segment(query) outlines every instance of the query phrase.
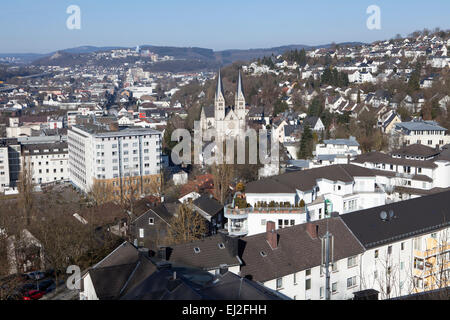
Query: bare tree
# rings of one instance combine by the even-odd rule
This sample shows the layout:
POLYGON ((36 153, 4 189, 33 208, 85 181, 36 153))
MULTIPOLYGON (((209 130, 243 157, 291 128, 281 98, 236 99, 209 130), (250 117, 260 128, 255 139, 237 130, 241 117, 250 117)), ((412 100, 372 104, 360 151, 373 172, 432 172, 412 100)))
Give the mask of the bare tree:
POLYGON ((19 207, 23 214, 26 219, 26 226, 30 226, 33 212, 34 199, 33 190, 34 187, 32 179, 32 170, 31 165, 29 161, 25 160, 22 167, 22 171, 21 171, 18 185, 19 195, 19 207))
POLYGON ((177 244, 189 242, 201 239, 207 232, 207 227, 204 218, 190 208, 189 204, 183 203, 185 204, 180 205, 175 216, 171 220, 167 229, 168 234, 167 238, 168 244, 177 244))
POLYGON ((95 180, 94 184, 92 185, 91 189, 88 193, 88 197, 92 199, 94 202, 96 206, 100 206, 112 200, 114 196, 113 194, 113 190, 112 186, 108 183, 104 181, 99 180, 95 180))
POLYGON ((211 170, 213 175, 214 187, 215 197, 224 205, 226 200, 230 192, 230 183, 232 182, 234 171, 233 165, 225 164, 213 164, 211 170))

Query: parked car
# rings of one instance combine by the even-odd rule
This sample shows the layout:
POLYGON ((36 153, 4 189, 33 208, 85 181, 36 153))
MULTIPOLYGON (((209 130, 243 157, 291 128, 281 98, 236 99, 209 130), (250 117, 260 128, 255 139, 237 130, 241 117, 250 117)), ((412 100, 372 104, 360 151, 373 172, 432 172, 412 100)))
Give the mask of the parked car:
POLYGON ((29 279, 34 280, 40 280, 42 279, 46 276, 44 272, 39 271, 36 271, 28 273, 25 274, 29 279))
POLYGON ((37 290, 31 290, 26 292, 25 292, 23 296, 23 300, 38 300, 42 298, 45 293, 45 292, 37 290))
POLYGON ((38 290, 42 291, 46 293, 51 292, 48 289, 55 285, 55 282, 51 279, 47 279, 49 280, 44 280, 38 283, 38 290))

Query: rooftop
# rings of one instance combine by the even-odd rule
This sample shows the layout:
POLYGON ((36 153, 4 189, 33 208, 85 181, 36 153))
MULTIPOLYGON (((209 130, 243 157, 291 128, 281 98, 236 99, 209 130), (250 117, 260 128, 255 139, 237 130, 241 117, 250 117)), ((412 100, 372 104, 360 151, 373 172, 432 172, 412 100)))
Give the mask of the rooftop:
POLYGON ((152 135, 156 134, 161 135, 161 132, 156 130, 147 128, 131 127, 115 127, 110 125, 88 124, 81 125, 77 125, 72 127, 88 133, 97 137, 118 137, 122 136, 143 135, 148 135, 148 134, 152 135))
POLYGON ((410 131, 447 131, 447 129, 440 126, 437 122, 433 121, 413 121, 409 122, 404 122, 398 123, 396 124, 397 128, 403 128, 410 131))
POLYGON ((450 224, 450 191, 439 193, 410 200, 403 201, 346 214, 340 217, 358 239, 366 248, 370 248, 380 246, 384 244, 413 237, 436 230, 450 224), (385 221, 381 219, 380 214, 382 211, 389 212, 391 209, 394 213, 394 217, 389 221, 385 221))

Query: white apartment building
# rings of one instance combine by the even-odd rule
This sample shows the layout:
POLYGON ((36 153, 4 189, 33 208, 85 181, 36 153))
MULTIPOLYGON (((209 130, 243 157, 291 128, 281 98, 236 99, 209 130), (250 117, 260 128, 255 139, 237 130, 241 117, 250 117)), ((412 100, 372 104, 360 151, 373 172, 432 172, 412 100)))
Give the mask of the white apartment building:
POLYGON ((292 172, 252 182, 246 186, 245 199, 247 208, 239 208, 234 202, 225 207, 225 216, 228 220, 226 227, 230 235, 235 236, 249 235, 260 232, 265 229, 266 222, 271 220, 276 222, 276 229, 330 217, 332 212, 343 214, 363 209, 386 204, 386 193, 376 184, 376 176, 373 170, 368 169, 353 165, 343 164, 292 172))
POLYGON ((440 193, 411 200, 403 201, 342 216, 341 218, 359 241, 366 249, 360 256, 361 269, 360 274, 360 290, 374 289, 380 292, 380 299, 387 299, 446 287, 450 285, 450 257, 449 253, 450 247, 450 226, 449 221, 450 213, 448 209, 450 192, 440 193))
POLYGON ((356 292, 372 289, 379 291, 379 299, 390 299, 449 286, 450 261, 449 226, 450 214, 448 210, 450 191, 433 195, 355 212, 341 216, 282 229, 275 231, 275 223, 271 221, 267 224, 267 232, 242 238, 242 253, 239 258, 246 263, 240 266, 240 275, 261 283, 270 288, 297 300, 325 300, 326 281, 322 247, 324 236, 327 231, 333 236, 332 247, 332 258, 330 266, 330 300, 353 299, 356 292))
POLYGON ((12 190, 17 187, 17 182, 19 178, 20 171, 21 165, 21 147, 19 142, 15 139, 0 139, 0 192, 4 192, 8 190, 12 190))
POLYGON ((72 127, 68 133, 69 157, 69 173, 71 182, 78 188, 87 193, 91 190, 95 182, 99 180, 112 186, 114 195, 119 195, 123 190, 124 178, 131 177, 135 180, 140 180, 141 193, 147 193, 143 190, 145 183, 150 183, 149 179, 158 178, 161 172, 161 132, 144 128, 121 128, 111 125, 86 124, 72 127))
POLYGON ((414 144, 395 150, 388 154, 377 152, 373 152, 357 156, 351 163, 362 166, 366 168, 374 169, 378 185, 387 192, 392 194, 393 200, 403 200, 413 198, 438 192, 450 187, 450 151, 447 149, 437 149, 418 144, 414 144))
POLYGON ((4 192, 5 188, 9 187, 10 181, 9 169, 8 150, 8 145, 2 141, 0 141, 0 192, 4 192))
POLYGON ((353 156, 361 154, 360 146, 355 137, 351 137, 348 139, 338 139, 324 140, 322 144, 316 145, 315 156, 325 155, 343 155, 347 156, 348 155, 353 156))
POLYGON ((241 265, 240 273, 243 277, 247 277, 259 282, 270 289, 275 290, 295 300, 324 300, 326 284, 325 269, 322 265, 322 238, 327 230, 334 236, 334 262, 330 269, 330 300, 337 300, 352 299, 355 292, 360 290, 359 281, 360 267, 359 256, 364 252, 364 248, 351 233, 339 217, 295 226, 272 232, 271 227, 272 222, 268 224, 267 232, 242 238, 241 241, 245 244, 241 258, 245 265, 241 265))
POLYGON ((416 121, 397 123, 395 127, 394 134, 399 136, 400 143, 407 145, 412 144, 423 144, 434 148, 437 146, 441 147, 449 143, 450 143, 450 137, 447 133, 447 129, 440 126, 434 121, 414 120, 416 121))
POLYGON ((31 170, 32 178, 32 182, 39 185, 56 182, 67 181, 69 180, 68 164, 68 147, 67 142, 58 141, 53 143, 46 143, 24 144, 22 146, 22 171, 25 166, 31 170))

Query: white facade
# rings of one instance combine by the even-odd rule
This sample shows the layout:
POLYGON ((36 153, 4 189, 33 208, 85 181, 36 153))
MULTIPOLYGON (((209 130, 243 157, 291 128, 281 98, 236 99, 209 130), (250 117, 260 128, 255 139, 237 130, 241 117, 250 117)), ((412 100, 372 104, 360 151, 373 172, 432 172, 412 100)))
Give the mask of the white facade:
POLYGON ((93 185, 95 179, 107 180, 132 176, 147 176, 161 174, 161 133, 152 129, 130 128, 117 131, 98 130, 94 129, 90 130, 82 126, 75 126, 68 132, 69 154, 69 171, 71 181, 79 188, 85 192, 89 192, 93 185))
POLYGON ((23 145, 23 151, 22 160, 23 166, 29 166, 32 176, 32 182, 38 185, 60 181, 69 181, 68 162, 68 148, 67 143, 55 143, 53 144, 29 144, 23 145))
POLYGON ((0 192, 4 192, 5 188, 9 187, 10 183, 9 165, 8 150, 8 146, 4 145, 6 146, 0 146, 0 192))
MULTIPOLYGON (((324 269, 318 266, 305 270, 276 279, 264 282, 263 285, 269 288, 277 291, 295 300, 325 300, 325 275, 320 271, 324 269)), ((345 300, 354 298, 354 292, 360 291, 360 260, 360 255, 343 259, 335 262, 332 273, 330 270, 330 289, 331 291, 330 300, 345 300)))

